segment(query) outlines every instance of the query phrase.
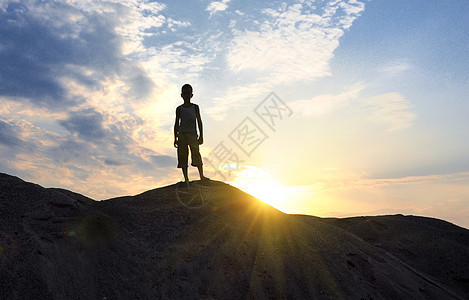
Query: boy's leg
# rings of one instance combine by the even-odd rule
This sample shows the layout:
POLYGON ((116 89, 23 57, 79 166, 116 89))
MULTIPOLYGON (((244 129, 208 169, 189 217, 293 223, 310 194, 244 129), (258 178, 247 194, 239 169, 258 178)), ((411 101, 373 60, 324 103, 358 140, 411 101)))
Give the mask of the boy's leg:
POLYGON ((188 168, 186 167, 182 167, 182 171, 185 181, 186 185, 190 184, 189 183, 188 174, 188 168))
POLYGON ((197 140, 197 135, 195 134, 190 136, 192 137, 191 138, 189 142, 189 145, 191 153, 191 165, 197 167, 199 172, 200 180, 209 180, 209 178, 205 177, 203 173, 203 164, 199 149, 199 144, 197 140))
POLYGON ((199 172, 200 180, 204 181, 205 180, 209 180, 209 178, 204 176, 203 171, 203 165, 198 165, 197 167, 199 172))
POLYGON ((177 150, 178 158, 178 168, 181 168, 186 183, 187 185, 189 181, 187 167, 188 169, 188 144, 185 135, 180 133, 178 141, 178 146, 177 150))

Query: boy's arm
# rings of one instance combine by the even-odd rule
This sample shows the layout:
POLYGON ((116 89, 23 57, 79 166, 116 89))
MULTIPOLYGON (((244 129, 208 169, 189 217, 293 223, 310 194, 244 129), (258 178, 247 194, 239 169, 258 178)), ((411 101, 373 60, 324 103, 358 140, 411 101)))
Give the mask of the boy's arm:
POLYGON ((203 126, 201 117, 199 107, 200 106, 196 105, 195 108, 196 117, 199 131, 199 139, 198 137, 199 144, 203 144, 203 126))
POLYGON ((174 142, 173 144, 176 149, 178 146, 177 142, 178 138, 179 128, 180 110, 179 105, 176 109, 176 115, 174 127, 174 142))

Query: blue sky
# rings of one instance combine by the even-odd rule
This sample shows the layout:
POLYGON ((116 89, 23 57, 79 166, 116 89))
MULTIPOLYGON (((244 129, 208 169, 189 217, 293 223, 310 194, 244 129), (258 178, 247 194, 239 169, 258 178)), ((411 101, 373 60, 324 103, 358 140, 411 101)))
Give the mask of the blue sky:
POLYGON ((75 1, 0 1, 0 170, 48 186, 64 187, 97 199, 133 194, 181 180, 172 143, 172 130, 175 108, 182 102, 179 96, 181 84, 190 83, 194 86, 194 102, 200 105, 205 128, 205 143, 202 148, 207 173, 215 179, 230 182, 287 212, 339 217, 368 214, 400 213, 434 216, 469 228, 469 188, 468 95, 469 1, 229 1, 75 1), (266 137, 252 152, 245 151, 234 133, 247 117, 266 137), (276 118, 275 126, 269 126, 259 114, 272 92, 293 112, 276 118), (221 144, 239 158, 238 162, 218 161, 209 165, 221 144), (278 197, 264 191, 275 191, 278 197))

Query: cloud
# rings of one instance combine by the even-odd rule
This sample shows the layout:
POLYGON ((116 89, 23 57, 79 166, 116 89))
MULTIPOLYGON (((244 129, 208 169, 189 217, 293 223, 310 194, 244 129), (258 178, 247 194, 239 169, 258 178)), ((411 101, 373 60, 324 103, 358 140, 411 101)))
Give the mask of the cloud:
POLYGON ((327 5, 325 9, 324 17, 328 22, 334 21, 338 24, 345 29, 349 29, 352 25, 353 21, 358 17, 365 8, 365 3, 354 0, 344 1, 336 0, 334 1, 330 1, 327 5), (345 13, 342 15, 337 13, 341 11, 341 10, 345 13))
POLYGON ((366 89, 365 83, 359 82, 347 88, 344 92, 336 94, 324 94, 316 96, 310 99, 302 99, 293 101, 288 103, 289 107, 296 112, 296 116, 311 117, 317 117, 332 113, 336 110, 347 106, 363 115, 363 120, 367 122, 371 122, 385 127, 387 132, 405 129, 411 126, 416 119, 416 115, 412 110, 413 106, 406 98, 398 93, 392 92, 369 97, 365 97, 360 94, 366 89))
POLYGON ((10 124, 1 120, 0 121, 0 144, 2 144, 11 147, 17 147, 22 145, 23 141, 17 137, 20 135, 16 132, 16 128, 10 124))
POLYGON ((175 67, 179 61, 181 73, 186 67, 198 72, 197 61, 204 63, 204 56, 196 53, 203 41, 194 47, 191 43, 175 44, 163 53, 145 43, 145 39, 164 27, 173 31, 189 27, 191 22, 161 15, 166 6, 157 2, 144 0, 114 1, 25 1, 0 1, 0 82, 0 146, 2 155, 1 166, 2 170, 45 185, 63 186, 96 197, 116 196, 120 192, 130 193, 146 184, 168 183, 175 172, 174 158, 164 153, 173 143, 165 141, 171 130, 160 129, 175 117, 173 107, 169 118, 153 120, 163 114, 173 102, 169 100, 169 92, 175 92, 168 78, 173 80, 178 72, 165 67, 175 67), (195 58, 186 63, 182 58, 187 52, 195 58), (137 178, 141 183, 126 184, 129 178, 137 178), (120 189, 118 185, 125 186, 128 190, 120 189))
POLYGON ((199 45, 196 43, 191 43, 183 41, 179 41, 174 43, 166 45, 158 49, 154 48, 147 50, 148 54, 152 56, 152 60, 163 70, 169 72, 166 74, 174 79, 183 76, 186 78, 196 78, 204 69, 204 67, 211 61, 207 53, 203 51, 203 45, 199 45))
POLYGON ((110 166, 119 166, 128 165, 129 163, 130 162, 120 161, 110 158, 107 159, 104 159, 104 164, 110 166))
POLYGON ((211 16, 216 13, 221 11, 225 11, 228 7, 227 3, 231 2, 229 1, 231 0, 223 0, 221 1, 214 1, 209 4, 206 9, 210 14, 210 16, 211 16))
POLYGON ((233 72, 252 71, 260 72, 259 77, 274 83, 291 83, 301 81, 309 81, 331 75, 329 67, 329 61, 333 56, 333 51, 339 46, 339 39, 364 8, 363 4, 355 1, 345 2, 332 1, 324 7, 322 11, 312 11, 306 3, 281 6, 277 9, 263 9, 264 18, 259 22, 258 29, 241 31, 234 28, 234 38, 227 55, 228 66, 233 72))
POLYGON ((58 186, 75 190, 95 198, 105 198, 124 194, 140 192, 158 183, 162 184, 173 177, 176 170, 174 166, 175 159, 166 155, 161 155, 150 149, 143 147, 128 134, 133 130, 123 130, 124 137, 118 138, 116 133, 122 130, 123 124, 109 122, 107 116, 92 110, 84 110, 72 114, 64 122, 70 131, 70 135, 51 138, 52 133, 36 128, 31 123, 19 124, 8 124, 0 123, 0 149, 2 149, 2 160, 0 164, 3 170, 18 175, 27 180, 31 180, 46 185, 58 186), (140 180, 132 185, 128 184, 129 178, 140 180), (19 146, 13 147, 16 142, 19 146), (41 139, 47 140, 45 144, 41 139))
MULTIPOLYGON (((140 0, 130 0, 124 1, 116 0, 100 1, 74 0, 67 3, 85 13, 83 15, 93 15, 107 19, 111 28, 115 31, 117 39, 119 39, 122 44, 121 50, 123 55, 127 55, 140 52, 145 50, 142 44, 144 39, 148 34, 149 30, 162 27, 169 20, 160 13, 166 8, 166 5, 156 1, 140 0)), ((172 25, 177 25, 178 21, 173 19, 172 25)))
POLYGON ((397 178, 389 178, 379 179, 365 178, 353 180, 344 185, 348 188, 373 188, 371 189, 386 187, 390 186, 405 185, 430 184, 443 183, 450 182, 465 181, 469 180, 469 172, 460 172, 462 173, 442 174, 437 174, 421 176, 409 176, 397 178))
MULTIPOLYGON (((283 3, 275 8, 259 8, 260 14, 253 19, 251 14, 235 14, 244 21, 231 22, 230 26, 233 37, 227 44, 228 49, 225 58, 227 69, 224 73, 231 73, 226 77, 231 80, 230 84, 225 90, 221 96, 215 96, 212 101, 214 105, 206 111, 216 120, 221 120, 225 118, 228 110, 250 104, 253 100, 258 101, 264 98, 274 87, 303 83, 309 83, 319 78, 331 76, 330 63, 334 51, 339 45, 339 39, 364 9, 363 3, 356 1, 330 1, 320 8, 314 1, 299 1, 302 2, 290 5, 283 3), (237 79, 244 78, 243 82, 237 79)), ((305 103, 296 103, 301 106, 305 103)))
MULTIPOLYGON (((23 120, 13 112, 23 111, 18 105, 11 105, 11 120, 1 120, 0 125, 0 145, 2 156, 1 166, 2 170, 45 185, 61 186, 79 191, 93 197, 103 197, 118 196, 121 192, 130 193, 143 191, 143 183, 152 184, 148 178, 153 178, 153 184, 167 180, 171 180, 175 159, 145 147, 139 142, 137 133, 142 125, 138 117, 124 112, 111 114, 105 111, 98 111, 91 107, 71 111, 58 119, 50 118, 55 115, 43 110, 42 118, 34 117, 23 120), (143 180, 134 186, 126 186, 130 189, 126 191, 116 187, 106 186, 104 182, 118 184, 118 178, 123 180, 125 176, 139 178, 143 180), (63 128, 61 134, 55 133, 59 131, 54 124, 60 124, 63 128), (33 122, 38 122, 42 127, 35 126, 33 122)), ((8 113, 1 110, 2 115, 8 113)))
POLYGON ((41 24, 35 20, 22 21, 11 13, 5 12, 0 12, 0 38, 2 41, 2 45, 0 49, 0 59, 2 62, 2 68, 0 68, 0 79, 3 83, 0 87, 0 95, 22 99, 27 98, 42 103, 49 102, 50 104, 59 103, 65 94, 64 90, 56 79, 56 75, 53 62, 51 65, 51 60, 58 62, 65 60, 63 51, 67 51, 56 37, 55 37, 41 24), (50 45, 52 46, 49 50, 45 45, 50 45))
MULTIPOLYGON (((0 58, 2 62, 0 95, 18 101, 28 101, 36 105, 57 109, 80 105, 86 102, 86 98, 73 96, 66 82, 73 81, 92 90, 102 88, 102 82, 108 78, 122 78, 130 87, 129 92, 141 97, 146 96, 152 87, 152 82, 137 63, 125 57, 122 51, 127 41, 117 33, 120 24, 116 21, 118 14, 126 11, 123 5, 107 5, 106 9, 88 10, 79 9, 82 2, 76 1, 74 6, 67 3, 26 1, 17 3, 12 2, 5 4, 0 12, 0 37, 2 44, 0 51, 0 58)), ((129 12, 118 17, 133 15, 129 12)))
POLYGON ((363 105, 363 111, 366 113, 368 121, 386 126, 388 132, 407 128, 411 126, 416 118, 416 114, 411 111, 412 107, 411 103, 408 100, 398 93, 388 93, 361 100, 360 101, 363 105))
POLYGON ((256 82, 251 84, 238 86, 230 87, 224 92, 222 96, 216 97, 212 100, 214 106, 205 109, 205 113, 211 116, 215 120, 222 120, 228 115, 229 110, 247 106, 252 107, 253 99, 256 103, 263 100, 271 91, 272 85, 267 82, 256 82), (225 96, 229 94, 229 98, 225 96))
POLYGON ((326 176, 322 173, 323 178, 318 178, 310 185, 289 187, 289 192, 288 202, 282 204, 288 213, 306 213, 322 217, 346 217, 364 215, 389 214, 414 214, 443 219, 468 228, 469 224, 468 214, 469 194, 467 187, 469 183, 469 172, 427 175, 423 176, 410 176, 395 178, 370 178, 364 173, 357 173, 337 172, 333 171, 334 176, 326 176))
POLYGON ((93 109, 87 109, 82 111, 76 112, 72 112, 69 118, 65 120, 61 120, 59 123, 67 129, 73 134, 78 134, 78 136, 86 140, 96 140, 104 138, 106 136, 106 132, 103 126, 103 116, 98 112, 93 109))
POLYGON ((411 66, 408 62, 402 61, 401 62, 397 62, 391 63, 386 66, 382 68, 383 72, 390 75, 396 75, 408 70, 412 67, 411 66))
POLYGON ((166 167, 174 167, 177 165, 177 161, 175 157, 170 156, 166 155, 152 155, 151 158, 152 162, 153 162, 159 167, 165 168, 166 167))
POLYGON ((289 107, 296 112, 296 115, 306 117, 315 117, 327 114, 346 105, 355 100, 359 97, 360 93, 366 86, 362 83, 357 83, 347 88, 344 92, 337 94, 324 94, 316 96, 310 99, 302 99, 293 101, 288 103, 289 107))

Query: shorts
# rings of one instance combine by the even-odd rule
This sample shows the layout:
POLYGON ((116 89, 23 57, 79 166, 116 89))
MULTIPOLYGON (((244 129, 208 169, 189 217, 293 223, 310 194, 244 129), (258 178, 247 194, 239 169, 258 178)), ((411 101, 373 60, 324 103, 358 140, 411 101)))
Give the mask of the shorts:
POLYGON ((178 163, 177 168, 188 168, 188 148, 190 148, 191 156, 191 166, 201 166, 203 165, 201 156, 199 150, 199 143, 197 137, 197 132, 179 132, 177 144, 178 144, 177 153, 178 159, 178 163))

